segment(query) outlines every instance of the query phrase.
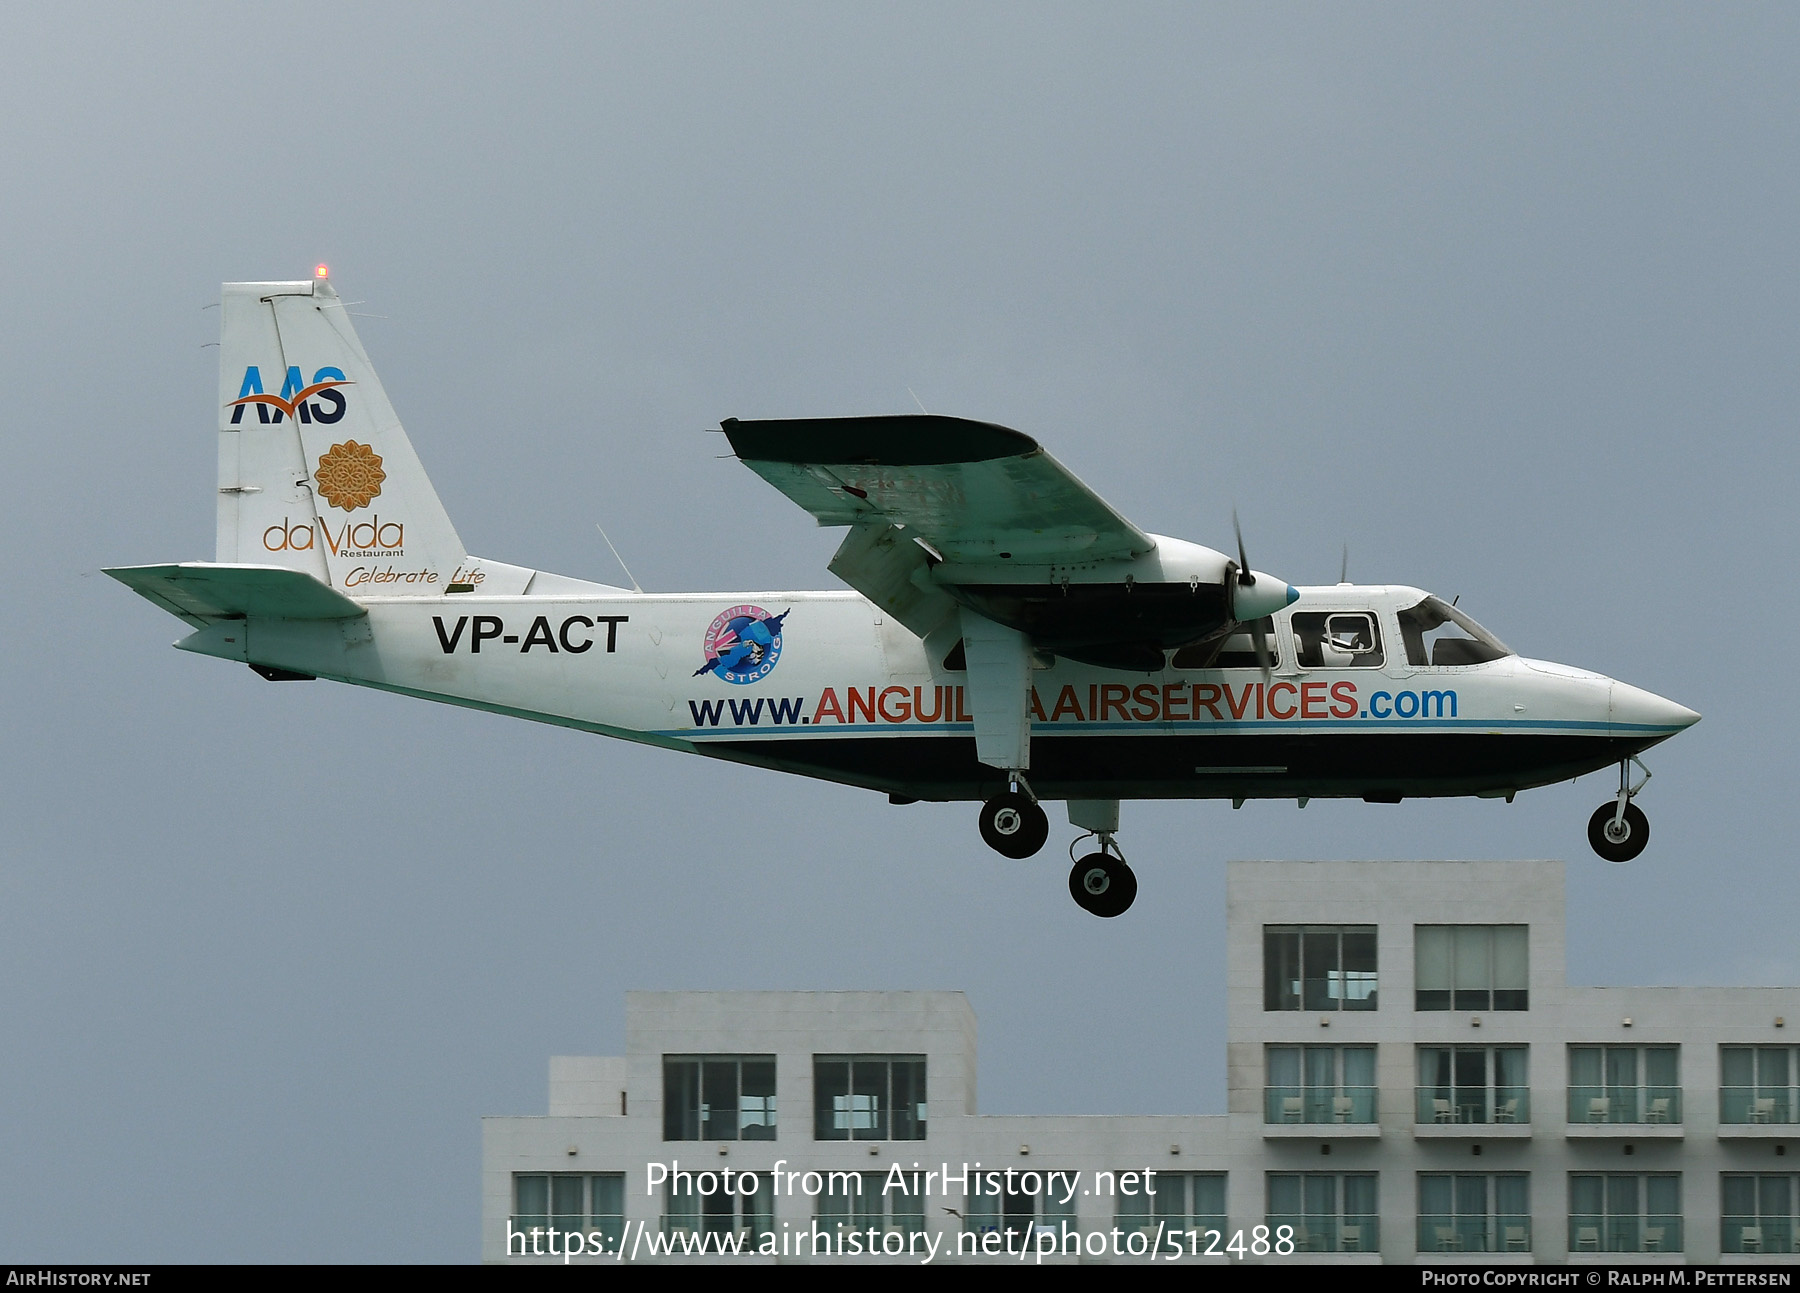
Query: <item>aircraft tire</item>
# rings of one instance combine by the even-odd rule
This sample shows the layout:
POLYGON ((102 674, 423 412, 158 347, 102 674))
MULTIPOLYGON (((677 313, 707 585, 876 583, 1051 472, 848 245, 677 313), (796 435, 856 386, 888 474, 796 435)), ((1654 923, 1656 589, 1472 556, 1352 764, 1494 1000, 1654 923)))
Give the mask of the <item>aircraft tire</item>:
POLYGON ((1609 862, 1621 863, 1630 861, 1640 855, 1648 843, 1649 829, 1646 815, 1634 804, 1628 803, 1625 810, 1620 833, 1615 835, 1613 829, 1614 820, 1617 815, 1617 806, 1615 801, 1600 806, 1591 817, 1588 826, 1588 840, 1595 853, 1609 862))
POLYGON ((1049 831, 1048 818, 1041 806, 1018 792, 1008 792, 984 803, 979 818, 979 829, 984 842, 1004 856, 1015 859, 1029 858, 1038 852, 1046 842, 1049 831))
POLYGON ((1124 860, 1105 853, 1096 852, 1079 859, 1070 872, 1069 883, 1070 892, 1076 903, 1091 914, 1104 918, 1117 917, 1129 909, 1136 897, 1138 886, 1134 872, 1124 860))

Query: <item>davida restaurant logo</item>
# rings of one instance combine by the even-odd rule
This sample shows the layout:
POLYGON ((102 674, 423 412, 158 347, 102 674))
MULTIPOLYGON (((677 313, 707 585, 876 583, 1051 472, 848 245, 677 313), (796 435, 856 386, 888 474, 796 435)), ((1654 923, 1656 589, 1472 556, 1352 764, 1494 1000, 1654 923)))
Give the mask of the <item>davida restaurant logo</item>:
POLYGON ((348 512, 364 507, 380 494, 386 475, 382 468, 382 458, 369 446, 352 440, 330 446, 330 450, 320 457, 315 477, 320 495, 332 506, 348 512))

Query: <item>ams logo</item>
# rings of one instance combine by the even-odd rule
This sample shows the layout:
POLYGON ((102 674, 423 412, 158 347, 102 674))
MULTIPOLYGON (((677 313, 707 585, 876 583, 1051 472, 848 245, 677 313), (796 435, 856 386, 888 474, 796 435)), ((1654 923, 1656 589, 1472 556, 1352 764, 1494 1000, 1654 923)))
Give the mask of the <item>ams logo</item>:
POLYGON ((336 388, 351 384, 341 369, 329 366, 317 369, 310 384, 304 384, 299 366, 289 366, 279 395, 266 393, 260 367, 247 366, 238 398, 225 406, 232 409, 230 425, 240 425, 246 407, 254 405, 261 424, 281 423, 285 414, 303 423, 334 424, 342 419, 346 411, 346 399, 336 388))

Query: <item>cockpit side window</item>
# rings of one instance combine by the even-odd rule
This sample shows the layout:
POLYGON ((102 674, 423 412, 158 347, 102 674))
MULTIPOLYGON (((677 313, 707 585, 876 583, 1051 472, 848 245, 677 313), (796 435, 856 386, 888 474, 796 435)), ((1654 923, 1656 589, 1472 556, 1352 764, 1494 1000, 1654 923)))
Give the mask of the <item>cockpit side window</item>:
POLYGON ((1416 667, 1474 665, 1514 654, 1508 647, 1463 612, 1433 596, 1428 597, 1410 608, 1400 610, 1397 615, 1408 663, 1416 667))
MULTIPOLYGON (((1175 669, 1256 669, 1260 667, 1251 633, 1246 625, 1244 630, 1226 637, 1181 648, 1174 653, 1171 664, 1175 669)), ((1279 657, 1273 618, 1266 617, 1259 622, 1268 645, 1269 663, 1272 668, 1278 665, 1279 657)))
POLYGON ((1385 660, 1379 628, 1375 616, 1369 612, 1297 612, 1290 617, 1298 663, 1303 668, 1380 668, 1385 660))

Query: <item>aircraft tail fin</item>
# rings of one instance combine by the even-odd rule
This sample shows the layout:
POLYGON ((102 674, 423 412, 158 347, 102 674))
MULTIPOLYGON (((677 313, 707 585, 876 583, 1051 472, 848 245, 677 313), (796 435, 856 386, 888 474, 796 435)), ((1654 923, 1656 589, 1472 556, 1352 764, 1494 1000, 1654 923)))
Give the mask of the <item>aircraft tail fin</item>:
POLYGON ((224 284, 222 306, 217 563, 277 566, 302 571, 343 594, 434 597, 449 590, 468 554, 429 480, 330 282, 322 278, 293 282, 224 284))

